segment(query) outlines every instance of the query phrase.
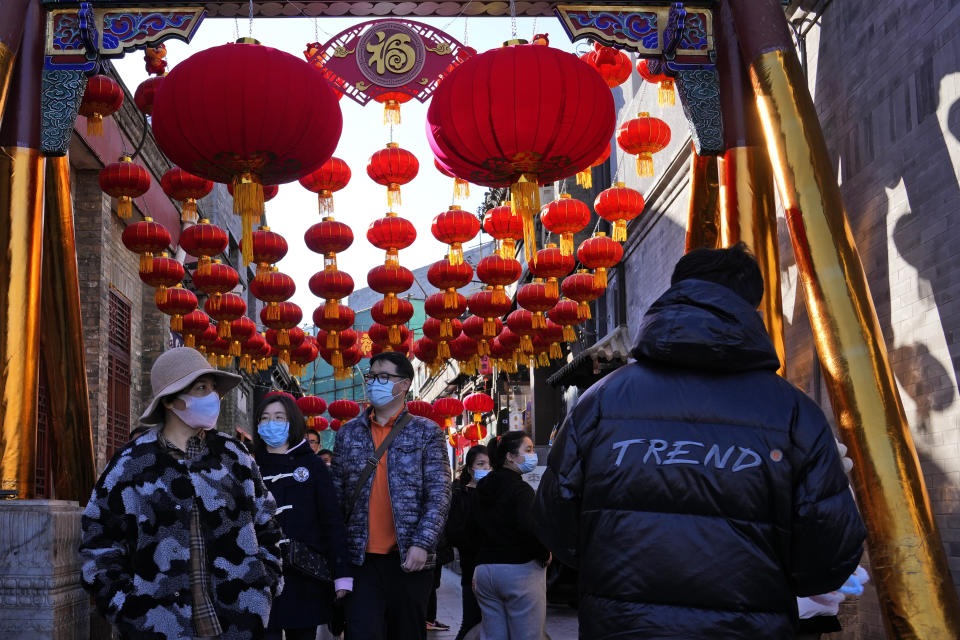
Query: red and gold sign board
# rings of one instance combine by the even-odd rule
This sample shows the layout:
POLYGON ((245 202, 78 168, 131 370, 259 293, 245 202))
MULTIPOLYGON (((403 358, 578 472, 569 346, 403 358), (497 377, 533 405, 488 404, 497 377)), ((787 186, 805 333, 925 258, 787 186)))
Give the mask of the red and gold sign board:
POLYGON ((408 20, 384 19, 361 23, 343 31, 325 44, 315 43, 308 45, 305 55, 309 62, 321 70, 334 88, 362 105, 372 100, 384 101, 392 98, 402 103, 412 98, 426 103, 442 78, 476 52, 448 34, 427 25, 408 20))

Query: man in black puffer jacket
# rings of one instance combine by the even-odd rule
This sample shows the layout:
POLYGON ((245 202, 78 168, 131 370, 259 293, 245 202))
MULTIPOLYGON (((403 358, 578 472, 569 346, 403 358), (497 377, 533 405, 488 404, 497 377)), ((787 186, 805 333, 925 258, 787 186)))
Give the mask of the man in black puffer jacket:
POLYGON ((754 259, 740 246, 728 249, 695 251, 682 258, 674 271, 671 288, 646 312, 633 355, 638 360, 601 379, 582 396, 557 437, 540 484, 535 508, 539 535, 558 560, 580 569, 580 637, 586 639, 792 639, 797 596, 820 594, 838 588, 859 564, 865 531, 843 471, 833 435, 819 406, 776 373, 780 363, 757 310, 763 293, 762 277, 754 259))

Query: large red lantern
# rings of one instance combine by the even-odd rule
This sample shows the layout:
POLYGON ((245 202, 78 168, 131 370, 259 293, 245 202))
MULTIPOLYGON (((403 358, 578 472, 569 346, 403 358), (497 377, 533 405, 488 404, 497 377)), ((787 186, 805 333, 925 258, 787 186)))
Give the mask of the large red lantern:
POLYGON ((462 210, 459 206, 451 205, 447 211, 436 216, 433 220, 431 229, 432 233, 437 240, 450 245, 448 260, 451 265, 459 265, 463 263, 463 253, 462 244, 471 240, 480 232, 481 222, 472 214, 462 210))
POLYGON ((237 357, 242 356, 242 345, 252 338, 257 334, 257 327, 255 323, 246 316, 242 316, 230 322, 231 341, 230 348, 230 355, 237 357))
POLYGON ((374 291, 385 296, 383 308, 385 312, 390 313, 396 312, 398 305, 397 295, 406 291, 411 287, 414 281, 414 274, 408 269, 398 265, 378 265, 369 271, 367 277, 368 286, 374 291))
POLYGON ((231 338, 231 323, 246 313, 246 304, 239 295, 232 293, 225 293, 218 296, 213 296, 207 299, 204 305, 205 312, 212 318, 218 321, 218 335, 222 338, 231 338))
POLYGON ((475 375, 480 362, 479 357, 479 342, 470 337, 462 333, 448 343, 451 357, 457 360, 461 372, 470 376, 475 375))
POLYGON ((277 319, 267 318, 266 309, 261 309, 260 318, 262 323, 277 333, 276 345, 271 342, 271 346, 285 347, 294 344, 292 335, 296 332, 303 333, 297 327, 304 317, 301 308, 297 305, 288 301, 278 303, 278 308, 275 315, 277 319))
POLYGON ((103 117, 110 116, 119 110, 123 103, 124 93, 120 85, 114 80, 108 76, 102 74, 93 76, 88 79, 82 100, 78 110, 79 115, 87 117, 87 136, 99 136, 103 134, 103 127, 102 123, 103 117))
POLYGON ((132 214, 132 203, 133 199, 142 195, 149 190, 151 179, 147 170, 142 166, 133 162, 131 156, 123 155, 118 162, 112 163, 100 170, 99 177, 99 186, 104 192, 118 200, 117 209, 117 215, 121 218, 129 218, 132 214))
POLYGON ((375 182, 388 187, 388 207, 391 209, 401 204, 400 187, 415 178, 419 170, 419 163, 416 157, 410 152, 399 147, 399 143, 389 142, 387 147, 374 153, 368 161, 367 174, 375 182))
POLYGON ((615 126, 615 109, 611 91, 593 68, 573 55, 547 46, 521 44, 488 51, 467 59, 440 82, 433 96, 427 115, 427 137, 438 161, 453 174, 476 184, 493 187, 511 186, 512 205, 521 215, 524 225, 524 240, 529 262, 535 250, 533 216, 540 210, 538 184, 547 184, 574 174, 589 166, 600 156, 611 137, 615 126), (503 74, 504 69, 522 71, 503 74))
POLYGON ((481 259, 476 268, 477 277, 484 283, 493 287, 493 303, 502 304, 508 300, 503 287, 519 280, 522 272, 522 267, 518 261, 512 258, 507 258, 494 254, 481 259))
POLYGON ((210 320, 206 313, 198 309, 196 309, 182 316, 180 330, 184 338, 184 345, 192 348, 196 345, 197 337, 201 335, 207 330, 210 325, 210 320))
POLYGON ((399 125, 401 122, 400 105, 411 100, 414 96, 402 91, 389 91, 376 95, 373 100, 384 105, 383 122, 386 125, 399 125))
POLYGON ((348 329, 353 325, 355 317, 353 310, 341 304, 336 317, 327 317, 322 306, 316 308, 313 314, 313 319, 315 326, 327 332, 327 337, 325 347, 326 349, 337 350, 341 348, 339 342, 339 333, 348 329))
MULTIPOLYGON (((263 225, 259 230, 251 233, 251 247, 249 251, 250 261, 257 263, 259 268, 265 268, 281 260, 288 253, 288 244, 284 237, 278 233, 271 231, 269 227, 263 225)), ((245 249, 241 240, 241 251, 245 249)))
POLYGON ((529 266, 530 271, 537 277, 546 280, 547 294, 556 299, 559 295, 559 289, 558 280, 570 274, 575 267, 576 261, 572 255, 566 255, 554 244, 548 244, 547 247, 537 252, 535 259, 529 266))
POLYGON ((649 177, 654 175, 654 170, 652 154, 661 151, 670 143, 671 133, 669 126, 663 120, 651 116, 645 112, 640 112, 637 118, 626 121, 620 127, 617 133, 617 143, 626 153, 637 155, 636 166, 638 176, 649 177))
POLYGON ((192 174, 178 167, 174 167, 166 172, 161 179, 161 186, 165 194, 172 199, 182 202, 181 219, 187 222, 196 222, 198 218, 196 201, 208 195, 213 190, 213 182, 192 174))
POLYGON ((152 218, 146 216, 143 221, 139 221, 126 226, 122 234, 121 239, 125 247, 132 252, 140 254, 139 270, 148 274, 152 267, 153 256, 167 249, 171 242, 171 235, 164 226, 154 222, 152 218))
POLYGON ((208 272, 212 261, 212 257, 220 254, 225 251, 229 241, 226 231, 216 225, 210 224, 207 219, 201 219, 198 224, 187 227, 181 233, 179 240, 180 245, 188 254, 199 257, 199 262, 197 272, 203 274, 208 272))
POLYGON ((232 291, 239 285, 239 274, 230 266, 222 264, 219 260, 213 260, 204 271, 198 270, 194 272, 192 277, 194 284, 197 288, 210 296, 214 296, 232 291))
POLYGON ((550 321, 562 327, 563 335, 563 340, 567 342, 575 342, 577 339, 574 327, 582 321, 580 315, 577 302, 572 300, 562 299, 547 314, 550 321))
POLYGON ((513 259, 515 255, 515 241, 523 239, 523 222, 509 204, 492 208, 484 215, 483 227, 484 231, 500 242, 499 253, 504 258, 513 259))
POLYGON ((578 249, 577 254, 578 259, 584 266, 595 270, 595 286, 602 290, 607 288, 607 270, 617 264, 623 257, 623 250, 622 245, 608 237, 603 232, 599 232, 581 244, 578 249))
POLYGON ((568 194, 561 194, 560 198, 551 202, 546 206, 541 214, 541 220, 545 228, 552 233, 560 236, 560 250, 565 255, 573 255, 574 235, 585 227, 589 223, 591 215, 589 208, 584 202, 574 199, 568 194))
POLYGON ((425 336, 415 341, 414 340, 412 351, 415 357, 426 365, 431 374, 443 366, 439 358, 438 344, 433 340, 425 336))
POLYGON ((360 405, 352 400, 340 399, 330 403, 326 411, 334 418, 338 420, 345 421, 349 420, 359 415, 360 411, 360 405))
POLYGON ((164 313, 171 316, 170 326, 171 330, 179 332, 183 330, 183 317, 196 309, 198 304, 196 296, 190 290, 182 288, 181 284, 177 283, 175 287, 166 289, 161 297, 159 288, 155 295, 155 301, 159 310, 164 313))
POLYGON ((317 344, 308 337, 297 347, 291 350, 290 355, 290 369, 291 375, 298 377, 303 376, 304 368, 318 357, 319 351, 317 344))
POLYGON ((156 287, 155 300, 159 305, 164 302, 167 289, 182 281, 185 271, 181 263, 176 260, 162 254, 153 259, 149 272, 140 271, 139 275, 141 280, 150 286, 156 287))
POLYGON ((194 54, 174 67, 157 90, 153 114, 152 127, 158 146, 175 164, 198 176, 234 186, 234 210, 243 220, 244 261, 250 260, 252 226, 264 212, 263 185, 275 185, 295 180, 314 171, 330 158, 338 142, 342 127, 342 116, 336 97, 320 71, 291 54, 244 40, 246 41, 210 48, 194 54))
POLYGON ((565 334, 564 327, 558 324, 548 320, 544 329, 537 336, 542 342, 548 344, 548 354, 550 359, 558 359, 563 357, 563 352, 559 343, 565 340, 565 334))
POLYGON ((276 267, 272 267, 268 270, 258 270, 256 275, 249 285, 249 291, 258 299, 267 303, 267 307, 263 310, 264 316, 269 319, 276 319, 279 312, 279 303, 288 300, 296 292, 296 286, 292 278, 288 275, 278 271, 276 267))
POLYGON ((644 208, 645 204, 643 197, 638 191, 625 187, 624 183, 618 181, 614 186, 603 191, 595 199, 594 208, 598 216, 613 223, 612 239, 619 242, 625 241, 627 236, 627 223, 640 215, 644 208))
POLYGON ((424 320, 422 328, 424 336, 434 341, 437 345, 437 356, 442 359, 446 359, 451 357, 450 346, 450 342, 460 335, 462 330, 461 324, 459 320, 453 319, 446 321, 437 318, 429 317, 424 320))
POLYGON ((412 317, 414 312, 413 305, 408 301, 404 299, 397 299, 397 308, 395 312, 387 311, 383 300, 377 301, 371 309, 371 316, 374 321, 389 327, 389 343, 392 345, 399 345, 403 341, 401 335, 400 326, 408 322, 412 317))
POLYGON ((658 86, 658 103, 662 106, 675 104, 675 94, 674 79, 662 72, 663 66, 663 62, 646 59, 640 59, 637 63, 636 67, 639 74, 645 81, 658 86), (655 66, 657 70, 653 70, 655 66))
POLYGON ((367 231, 367 240, 376 247, 386 251, 385 265, 399 265, 398 251, 408 247, 414 242, 417 236, 416 229, 410 221, 400 217, 394 212, 389 212, 383 217, 378 219, 371 223, 367 231))
POLYGON ((577 173, 576 178, 577 184, 584 189, 588 190, 593 188, 592 171, 594 167, 600 166, 607 162, 611 153, 612 145, 608 144, 604 152, 587 168, 577 173))
POLYGON ((633 68, 630 58, 623 52, 617 49, 595 42, 592 50, 581 55, 580 58, 596 70, 609 88, 614 88, 624 83, 631 75, 633 68))
POLYGON ((500 332, 495 323, 499 323, 499 318, 511 310, 511 301, 504 295, 498 298, 493 287, 486 287, 484 290, 471 295, 468 301, 469 309, 471 313, 484 319, 483 334, 484 338, 493 338, 500 332))
POLYGON ((534 326, 534 314, 528 310, 522 309, 517 309, 507 316, 506 323, 512 333, 520 336, 520 348, 524 354, 532 354, 533 350, 532 337, 536 329, 534 326))
POLYGON ((490 355, 490 351, 489 347, 490 341, 498 335, 502 329, 503 325, 500 318, 485 318, 474 315, 470 315, 462 323, 462 330, 464 334, 478 342, 478 354, 481 356, 490 355), (491 326, 490 335, 488 335, 484 325, 489 321, 491 326))
POLYGON ((431 403, 420 400, 414 400, 406 402, 406 410, 412 415, 427 418, 439 424, 439 421, 431 403))
POLYGON ((564 296, 578 302, 578 314, 581 320, 591 319, 591 314, 589 303, 597 299, 604 293, 604 289, 596 286, 594 275, 584 268, 565 278, 561 284, 561 291, 564 296))
MULTIPOLYGON (((198 350, 205 355, 208 355, 211 349, 220 339, 217 332, 217 326, 210 324, 200 333, 196 337, 197 350, 198 350)), ((211 362, 212 366, 216 366, 215 356, 211 362)))
POLYGON ((336 254, 344 251, 352 245, 354 238, 353 233, 349 226, 344 223, 337 221, 332 217, 328 216, 319 223, 312 225, 305 233, 304 237, 305 243, 309 249, 324 256, 324 268, 336 268, 336 254))
POLYGON ((479 423, 482 418, 482 414, 493 412, 495 404, 493 398, 485 393, 474 393, 469 395, 463 400, 463 404, 466 411, 473 413, 473 419, 475 423, 479 423))
POLYGON ((308 395, 296 399, 296 404, 308 421, 309 428, 320 430, 324 430, 327 426, 327 421, 319 416, 326 411, 327 406, 325 401, 321 398, 317 396, 308 395))
POLYGON ((449 429, 452 425, 452 419, 464 413, 464 407, 462 403, 459 399, 451 397, 442 397, 433 402, 434 412, 444 420, 443 427, 449 429))
POLYGON ((152 115, 156 92, 162 82, 165 78, 165 75, 152 76, 140 83, 135 91, 134 97, 134 101, 138 109, 146 115, 152 115))
POLYGON ((546 320, 544 313, 552 309, 558 301, 559 297, 558 292, 552 292, 542 279, 536 277, 531 283, 521 286, 517 293, 517 303, 525 309, 533 313, 532 324, 534 329, 543 329, 546 325, 546 320))
POLYGON ((300 178, 299 182, 302 186, 310 191, 318 194, 319 211, 321 215, 332 213, 334 210, 332 193, 344 188, 348 183, 352 175, 349 166, 340 158, 332 157, 319 168, 313 172, 300 178))
POLYGON ((424 310, 427 315, 431 317, 440 319, 444 321, 444 334, 448 336, 452 335, 451 330, 452 320, 462 315, 467 309, 466 298, 461 294, 456 294, 455 306, 447 306, 444 293, 437 293, 427 297, 424 302, 424 310))
POLYGON ((474 272, 471 265, 462 261, 458 264, 452 264, 447 260, 441 260, 431 265, 428 270, 427 277, 430 284, 444 292, 444 305, 453 309, 457 304, 457 289, 465 287, 471 282, 474 272))
POLYGON ((454 179, 454 200, 463 200, 469 197, 469 183, 461 178, 457 177, 449 171, 434 158, 434 166, 444 176, 454 179))
POLYGON ((348 274, 339 270, 334 266, 317 273, 312 276, 309 282, 309 288, 315 296, 325 298, 324 311, 324 317, 334 318, 339 314, 340 300, 351 294, 354 289, 354 282, 352 277, 348 274))

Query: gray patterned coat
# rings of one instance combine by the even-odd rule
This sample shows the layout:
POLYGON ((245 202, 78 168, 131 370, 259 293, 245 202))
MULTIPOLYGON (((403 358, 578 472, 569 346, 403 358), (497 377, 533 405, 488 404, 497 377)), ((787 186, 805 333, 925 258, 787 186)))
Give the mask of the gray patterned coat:
POLYGON ((163 450, 152 429, 117 451, 98 481, 82 516, 82 585, 94 596, 98 610, 118 628, 122 636, 141 640, 192 637, 192 601, 189 572, 191 509, 198 498, 214 607, 223 629, 222 640, 251 640, 262 637, 273 598, 282 587, 278 542, 282 535, 273 517, 277 505, 266 489, 252 457, 237 440, 214 431, 206 433, 207 451, 193 461, 178 461, 163 450))
MULTIPOLYGON (((412 415, 410 420, 396 438, 387 452, 388 483, 401 561, 405 561, 409 546, 417 546, 433 554, 445 524, 450 502, 450 466, 443 432, 434 421, 412 415)), ((375 452, 371 431, 368 410, 342 426, 337 433, 332 467, 334 483, 338 491, 345 518, 350 508, 349 502, 366 462, 375 452)), ((367 481, 347 522, 347 541, 351 562, 356 566, 362 565, 367 544, 369 505, 374 473, 367 481)))

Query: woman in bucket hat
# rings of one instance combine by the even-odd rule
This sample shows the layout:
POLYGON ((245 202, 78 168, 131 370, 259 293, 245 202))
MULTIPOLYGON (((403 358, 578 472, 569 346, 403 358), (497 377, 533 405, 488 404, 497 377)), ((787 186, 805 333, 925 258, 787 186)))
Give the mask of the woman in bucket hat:
POLYGON ((236 440, 215 430, 221 398, 239 383, 240 376, 211 368, 201 353, 189 348, 175 348, 159 356, 151 371, 152 399, 139 421, 153 427, 116 452, 98 481, 82 517, 82 584, 94 596, 98 610, 110 620, 124 638, 216 638, 236 640, 262 637, 273 599, 282 587, 279 541, 283 536, 274 518, 276 506, 250 453, 236 440))

